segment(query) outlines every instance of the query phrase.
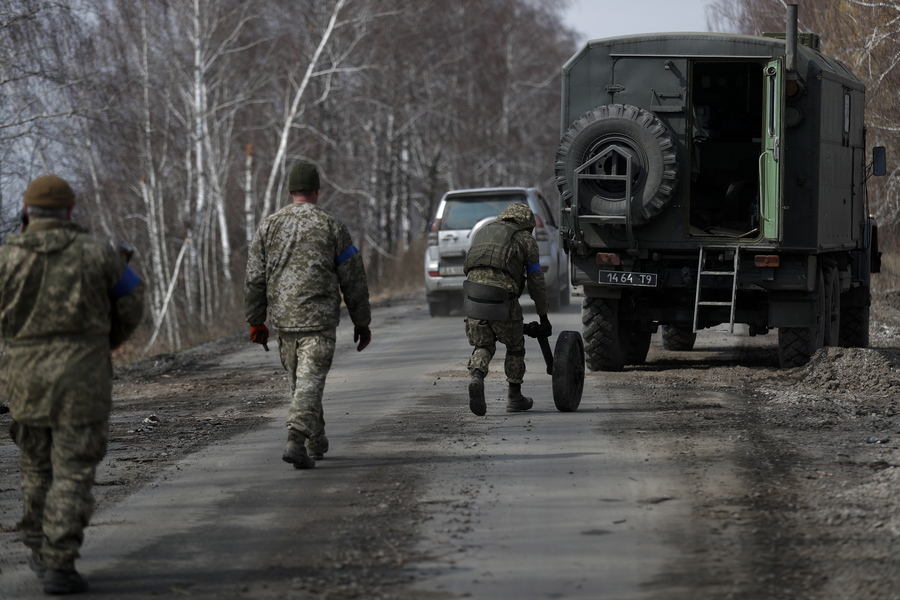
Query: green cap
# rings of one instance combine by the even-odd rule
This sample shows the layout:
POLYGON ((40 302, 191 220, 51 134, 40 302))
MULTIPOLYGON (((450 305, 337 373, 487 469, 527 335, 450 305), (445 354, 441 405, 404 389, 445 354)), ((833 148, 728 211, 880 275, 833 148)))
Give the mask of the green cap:
POLYGON ((75 195, 72 189, 66 181, 56 175, 43 175, 33 180, 28 186, 24 194, 24 203, 29 206, 52 208, 67 208, 75 205, 75 195))
POLYGON ((319 174, 315 166, 308 162, 300 161, 294 165, 289 174, 288 181, 288 192, 294 192, 319 190, 320 186, 319 174))

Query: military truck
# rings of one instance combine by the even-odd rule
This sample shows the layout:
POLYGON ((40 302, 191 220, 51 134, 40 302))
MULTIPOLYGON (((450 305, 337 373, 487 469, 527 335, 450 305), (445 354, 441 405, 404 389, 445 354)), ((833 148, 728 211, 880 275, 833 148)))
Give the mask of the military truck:
POLYGON ((867 347, 869 339, 870 275, 879 271, 877 226, 868 209, 866 178, 886 172, 884 148, 874 148, 870 164, 866 151, 863 84, 843 64, 820 53, 818 35, 797 33, 797 7, 789 5, 786 33, 757 36, 703 33, 666 33, 591 40, 563 66, 561 136, 555 167, 561 209, 560 234, 569 256, 572 284, 584 294, 582 315, 587 367, 593 370, 614 370, 645 362, 652 335, 661 327, 664 347, 671 350, 692 350, 699 330, 725 324, 733 334, 737 323, 753 336, 777 329, 779 362, 782 367, 802 366, 823 345, 867 347))

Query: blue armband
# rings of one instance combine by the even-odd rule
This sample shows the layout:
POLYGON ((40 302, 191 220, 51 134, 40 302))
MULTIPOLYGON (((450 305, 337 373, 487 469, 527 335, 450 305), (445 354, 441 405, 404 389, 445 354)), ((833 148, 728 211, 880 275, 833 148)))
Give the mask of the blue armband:
POLYGON ((347 261, 358 252, 358 248, 354 245, 351 244, 348 248, 341 253, 335 260, 335 265, 339 266, 347 261))
POLYGON ((122 276, 110 292, 110 295, 114 301, 116 301, 132 292, 138 285, 141 281, 141 279, 134 270, 132 270, 130 266, 127 266, 122 276))
POLYGON ((542 272, 541 268, 540 263, 531 263, 526 266, 526 273, 529 274, 542 272))

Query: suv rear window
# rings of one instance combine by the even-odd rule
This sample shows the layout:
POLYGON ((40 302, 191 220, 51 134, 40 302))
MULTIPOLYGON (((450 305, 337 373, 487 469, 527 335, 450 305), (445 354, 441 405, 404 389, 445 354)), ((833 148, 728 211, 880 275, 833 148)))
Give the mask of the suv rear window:
POLYGON ((446 200, 440 226, 442 230, 456 230, 471 229, 482 219, 499 216, 507 207, 514 203, 527 204, 527 199, 524 194, 505 194, 501 195, 469 196, 452 198, 446 200))

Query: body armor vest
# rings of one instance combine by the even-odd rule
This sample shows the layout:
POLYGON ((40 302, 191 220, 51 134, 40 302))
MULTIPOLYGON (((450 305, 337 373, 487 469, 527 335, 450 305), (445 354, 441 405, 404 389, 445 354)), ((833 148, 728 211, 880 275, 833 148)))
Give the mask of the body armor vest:
POLYGON ((482 267, 490 267, 504 271, 516 282, 524 276, 524 265, 521 257, 517 255, 512 239, 515 233, 522 230, 520 226, 507 221, 496 221, 485 226, 475 234, 471 247, 466 256, 464 270, 466 274, 472 269, 482 267))

